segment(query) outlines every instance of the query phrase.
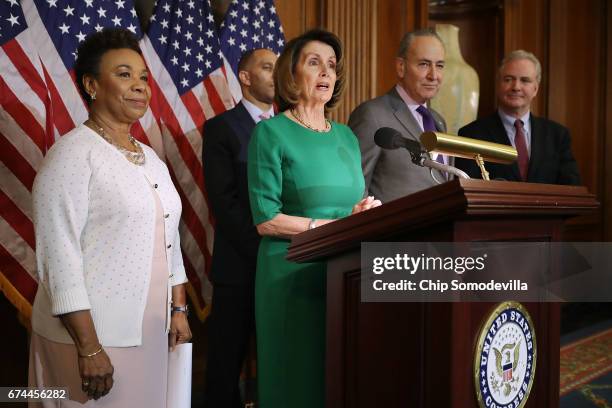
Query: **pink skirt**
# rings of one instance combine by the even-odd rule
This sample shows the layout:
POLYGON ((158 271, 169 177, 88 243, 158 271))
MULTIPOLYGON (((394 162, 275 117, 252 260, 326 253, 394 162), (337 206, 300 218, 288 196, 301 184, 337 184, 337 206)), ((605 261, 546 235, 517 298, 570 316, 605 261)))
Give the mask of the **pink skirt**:
POLYGON ((81 379, 79 373, 76 347, 72 344, 64 344, 51 341, 33 332, 30 347, 29 372, 29 387, 67 387, 70 399, 29 403, 29 408, 38 407, 51 408, 92 407, 97 408, 108 407, 125 408, 129 407, 166 408, 168 348, 168 337, 166 333, 166 312, 168 272, 165 249, 164 219, 159 198, 154 191, 156 202, 156 222, 154 252, 149 290, 143 319, 142 338, 142 345, 135 347, 104 347, 114 368, 114 385, 108 394, 97 400, 89 399, 81 388, 81 379))

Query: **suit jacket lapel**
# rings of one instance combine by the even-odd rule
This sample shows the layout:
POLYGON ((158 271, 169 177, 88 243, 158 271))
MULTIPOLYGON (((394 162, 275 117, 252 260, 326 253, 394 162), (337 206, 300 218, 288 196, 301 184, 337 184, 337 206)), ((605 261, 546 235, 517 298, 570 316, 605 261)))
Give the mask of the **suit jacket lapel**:
POLYGON ((530 138, 530 157, 528 169, 528 181, 530 181, 532 176, 534 175, 534 171, 539 162, 541 164, 541 158, 543 150, 544 150, 542 145, 544 141, 544 128, 542 125, 542 121, 535 117, 531 113, 530 118, 531 133, 530 138))
MULTIPOLYGON (((250 134, 254 127, 255 123, 248 111, 241 102, 236 105, 234 110, 235 118, 235 123, 240 129, 242 134, 250 135, 250 134)), ((238 131, 238 129, 235 130, 238 131)))
MULTIPOLYGON (((491 134, 494 136, 495 140, 493 142, 510 146, 512 145, 501 120, 499 113, 496 112, 494 115, 494 119, 492 125, 490 129, 491 134)), ((516 161, 511 164, 511 169, 514 176, 516 180, 521 180, 521 178, 517 162, 516 161)))
POLYGON ((421 135, 422 131, 416 120, 411 113, 408 108, 395 89, 394 87, 388 94, 391 102, 391 106, 393 109, 393 113, 396 118, 406 130, 409 136, 415 140, 420 142, 419 136, 421 135))

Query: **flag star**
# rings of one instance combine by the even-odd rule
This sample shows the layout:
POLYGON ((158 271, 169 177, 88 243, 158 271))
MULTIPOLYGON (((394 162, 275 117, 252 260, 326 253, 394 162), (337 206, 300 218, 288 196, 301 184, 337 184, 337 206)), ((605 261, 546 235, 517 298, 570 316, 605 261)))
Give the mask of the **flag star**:
POLYGON ((136 26, 133 25, 133 23, 131 23, 130 26, 127 27, 127 30, 131 31, 134 34, 138 33, 136 31, 136 26))
POLYGON ((182 66, 182 69, 185 71, 189 71, 190 67, 188 63, 187 65, 186 61, 182 66))
POLYGON ((95 26, 95 30, 98 32, 102 31, 103 29, 103 27, 98 24, 95 26))
POLYGON ((86 36, 87 35, 83 34, 80 30, 79 33, 75 35, 78 39, 79 42, 81 42, 85 40, 86 36))
POLYGON ((80 17, 81 20, 83 25, 88 24, 89 24, 90 16, 89 18, 86 14, 82 14, 84 15, 80 17))
POLYGON ((182 11, 180 8, 175 11, 176 16, 180 18, 181 16, 182 18, 182 11))
POLYGON ((121 18, 120 18, 117 16, 115 16, 114 19, 110 20, 114 23, 115 26, 120 26, 121 24, 121 18))
POLYGON ((57 27, 61 30, 62 34, 67 34, 69 31, 70 26, 68 26, 64 23, 63 22, 62 26, 57 27))
POLYGON ((254 13, 257 15, 260 15, 260 11, 259 7, 257 7, 254 9, 254 13))
POLYGON ((260 0, 257 7, 262 8, 266 5, 265 4, 263 0, 260 0))
POLYGON ((209 54, 212 52, 212 48, 209 44, 205 47, 205 51, 209 54))
POLYGON ((200 37, 199 36, 197 42, 199 46, 204 47, 204 40, 200 37))
POLYGON ((135 19, 137 17, 137 13, 135 9, 132 7, 130 11, 130 12, 135 19))
POLYGON ((58 0, 47 0, 47 2, 50 8, 51 7, 57 7, 56 3, 57 3, 58 0))
POLYGON ((191 49, 188 47, 187 47, 182 51, 184 52, 186 56, 190 56, 191 54, 191 49))
POLYGON ((183 87, 187 87, 188 86, 188 82, 187 79, 183 79, 182 81, 181 79, 181 85, 182 83, 183 87))
POLYGON ((175 40, 172 45, 174 45, 172 46, 176 49, 179 49, 179 42, 176 40, 175 40))
POLYGON ((74 8, 72 8, 68 5, 65 9, 62 10, 65 11, 66 15, 66 16, 71 15, 75 15, 73 14, 74 8))
POLYGON ((273 14, 276 14, 276 10, 275 6, 272 5, 269 10, 271 10, 269 11, 273 14))
POLYGON ((171 12, 170 11, 170 5, 167 4, 169 3, 165 3, 163 7, 164 11, 167 13, 171 12))
POLYGON ((248 33, 247 32, 244 28, 243 30, 241 30, 240 34, 242 37, 246 37, 248 33))
POLYGON ((188 23, 189 24, 193 24, 194 20, 193 16, 189 15, 186 19, 186 20, 188 23))
POLYGON ((178 65, 178 59, 175 55, 171 60, 171 61, 173 64, 174 65, 178 65))
POLYGON ((194 3, 193 1, 189 1, 188 4, 188 5, 190 9, 194 9, 195 7, 194 3))
POLYGON ((241 51, 241 52, 245 52, 247 49, 246 45, 243 43, 241 43, 239 47, 241 51))
POLYGON ((181 32, 181 28, 179 24, 177 24, 174 28, 174 29, 177 33, 177 34, 181 32))
POLYGON ((207 37, 212 38, 214 33, 213 32, 211 29, 208 29, 206 33, 207 37))
POLYGON ((270 32, 267 36, 267 40, 270 42, 273 42, 274 41, 274 37, 270 32))
POLYGON ((260 41, 259 36, 259 35, 254 34, 252 38, 252 39, 254 42, 258 42, 260 41))
POLYGON ((166 44, 167 42, 167 37, 163 35, 161 35, 159 39, 159 40, 162 44, 166 44))
POLYGON ((11 12, 10 17, 10 18, 5 19, 11 23, 11 27, 15 25, 20 25, 18 21, 18 16, 13 16, 11 12))
POLYGON ((200 62, 204 61, 203 60, 203 55, 200 53, 199 52, 196 56, 196 59, 200 62))
POLYGON ((150 16, 150 21, 152 22, 156 21, 156 15, 154 14, 152 14, 151 18, 150 16))
POLYGON ((99 13, 99 18, 107 17, 106 16, 106 10, 101 7, 97 10, 98 15, 99 13))
POLYGON ((114 2, 116 3, 114 4, 116 4, 118 9, 120 9, 124 8, 125 1, 123 0, 118 0, 114 2))
POLYGON ((195 72, 198 77, 202 77, 203 76, 203 72, 199 67, 195 72))
POLYGON ((203 31, 203 27, 201 21, 198 25, 198 27, 199 31, 203 31))
POLYGON ((279 47, 283 46, 283 41, 280 37, 277 41, 277 43, 279 47))
MULTIPOLYGON (((11 8, 13 6, 17 6, 20 4, 16 1, 18 0, 7 0, 10 4, 11 8)), ((12 14, 11 15, 12 17, 12 14)))
POLYGON ((168 22, 165 18, 164 20, 162 20, 160 24, 161 24, 163 28, 167 29, 168 27, 168 22))
POLYGON ((249 4, 246 2, 245 1, 242 5, 242 6, 245 11, 249 9, 249 4))
POLYGON ((248 18, 245 16, 244 15, 241 19, 243 24, 245 24, 245 26, 248 22, 248 18))
POLYGON ((212 65, 210 61, 208 60, 206 60, 205 63, 206 68, 209 69, 210 69, 212 65))
POLYGON ((93 0, 85 0, 86 6, 87 8, 92 7, 93 7, 93 0))
POLYGON ((188 31, 185 35, 185 36, 188 40, 192 40, 192 33, 188 31))
POLYGON ((220 49, 217 54, 218 54, 219 58, 222 59, 224 58, 224 55, 222 51, 220 49))
POLYGON ((235 41, 231 36, 228 40, 228 42, 230 46, 234 46, 235 45, 235 41))
POLYGON ((213 13, 209 13, 207 16, 207 18, 208 22, 213 23, 214 23, 214 18, 212 14, 213 13))
POLYGON ((233 10, 230 12, 230 16, 233 18, 237 18, 238 14, 239 13, 235 10, 233 10))
POLYGON ((260 22, 258 21, 254 21, 253 24, 254 27, 258 29, 260 28, 260 22))
POLYGON ((275 26, 275 22, 272 20, 271 19, 268 23, 268 25, 271 29, 272 28, 275 26))
POLYGON ((230 24, 228 28, 229 28, 231 32, 235 32, 236 30, 236 25, 234 24, 230 24))

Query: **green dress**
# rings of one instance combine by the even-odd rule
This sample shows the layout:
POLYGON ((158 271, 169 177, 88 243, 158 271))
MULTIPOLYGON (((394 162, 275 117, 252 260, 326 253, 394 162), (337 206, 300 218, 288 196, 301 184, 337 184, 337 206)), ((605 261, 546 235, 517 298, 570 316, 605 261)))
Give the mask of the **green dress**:
MULTIPOLYGON (((326 286, 325 263, 298 264, 285 260, 290 240, 264 236, 260 245, 257 264, 255 302, 258 364, 258 398, 260 408, 316 408, 325 406, 325 298, 326 286)), ((254 129, 249 147, 248 162, 248 176, 250 200, 254 223, 259 224, 274 218, 279 213, 317 219, 336 219, 350 215, 352 208, 363 196, 364 188, 360 152, 356 138, 347 126, 333 122, 330 132, 320 133, 307 129, 292 121, 282 113, 273 118, 260 122, 254 129)))

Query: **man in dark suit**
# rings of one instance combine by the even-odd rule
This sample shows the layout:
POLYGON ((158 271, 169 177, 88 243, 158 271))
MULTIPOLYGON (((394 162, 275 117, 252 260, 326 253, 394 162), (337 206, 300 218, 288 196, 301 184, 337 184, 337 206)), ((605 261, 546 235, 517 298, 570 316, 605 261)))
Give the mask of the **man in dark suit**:
MULTIPOLYGON (((379 97, 361 104, 351 113, 348 124, 356 135, 359 141, 362 157, 362 166, 368 195, 372 195, 384 203, 430 187, 437 184, 427 168, 420 167, 412 163, 409 152, 405 149, 385 150, 375 144, 374 137, 377 130, 382 127, 390 127, 400 132, 404 137, 418 141, 422 133, 429 130, 445 132, 446 125, 442 117, 436 112, 426 107, 426 103, 436 95, 442 82, 445 53, 443 43, 437 34, 432 29, 424 29, 406 34, 401 41, 395 63, 397 83, 390 91, 379 97)), ((452 165, 447 156, 435 155, 433 159, 452 165)), ((434 170, 435 177, 440 181, 445 181, 446 176, 434 170)))
POLYGON ((274 83, 272 75, 277 56, 269 49, 257 49, 244 53, 238 67, 238 75, 243 97, 236 107, 206 122, 204 127, 203 162, 205 183, 209 201, 216 222, 211 271, 213 290, 212 309, 209 321, 205 406, 209 408, 236 408, 242 406, 239 390, 239 377, 254 325, 254 283, 257 254, 260 238, 253 223, 250 209, 247 182, 247 149, 252 130, 260 120, 273 116, 274 83))
MULTIPOLYGON (((515 163, 508 165, 485 163, 490 179, 502 179, 510 181, 521 181, 537 183, 579 185, 580 179, 577 165, 572 154, 570 137, 568 129, 557 123, 544 118, 536 117, 530 113, 530 104, 537 94, 541 77, 541 66, 534 54, 521 50, 516 50, 509 54, 502 62, 500 67, 497 87, 498 111, 492 115, 477 120, 460 129, 459 135, 491 142, 513 146, 517 149, 518 157, 515 163)), ((455 165, 466 172, 473 178, 481 178, 481 172, 474 160, 457 159, 455 165)))

